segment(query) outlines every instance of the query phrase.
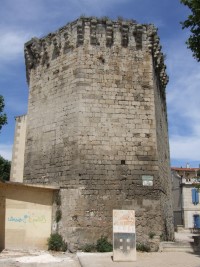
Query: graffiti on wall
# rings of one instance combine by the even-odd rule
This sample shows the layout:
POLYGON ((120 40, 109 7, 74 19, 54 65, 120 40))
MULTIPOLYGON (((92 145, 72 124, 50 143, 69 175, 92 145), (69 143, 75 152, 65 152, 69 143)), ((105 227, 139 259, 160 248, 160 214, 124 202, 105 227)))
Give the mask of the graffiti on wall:
POLYGON ((12 223, 17 223, 21 224, 19 223, 26 224, 34 224, 32 225, 37 226, 39 224, 45 224, 47 221, 46 216, 42 214, 40 215, 32 213, 28 213, 20 216, 10 216, 8 217, 8 221, 12 223))

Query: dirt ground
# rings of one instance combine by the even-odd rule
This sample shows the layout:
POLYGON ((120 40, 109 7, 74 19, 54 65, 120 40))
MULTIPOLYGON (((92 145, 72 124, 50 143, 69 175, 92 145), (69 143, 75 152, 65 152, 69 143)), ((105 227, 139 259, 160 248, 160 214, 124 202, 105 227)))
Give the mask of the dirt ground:
POLYGON ((13 250, 5 250, 0 253, 0 267, 39 267, 37 266, 44 267, 48 266, 51 267, 80 267, 79 261, 76 255, 77 254, 65 253, 50 253, 46 251, 33 251, 13 250))

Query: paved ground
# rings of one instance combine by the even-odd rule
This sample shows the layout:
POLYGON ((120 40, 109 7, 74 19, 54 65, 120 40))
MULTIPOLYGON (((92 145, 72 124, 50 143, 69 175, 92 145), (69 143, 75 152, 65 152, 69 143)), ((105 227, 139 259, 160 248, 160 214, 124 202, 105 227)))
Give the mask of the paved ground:
POLYGON ((78 253, 78 257, 80 261, 82 267, 200 267, 200 255, 196 255, 188 253, 182 252, 158 252, 156 253, 137 253, 137 261, 135 262, 126 262, 128 263, 122 262, 113 262, 112 257, 112 253, 108 253, 104 254, 100 253, 99 254, 95 253, 94 254, 78 253))
POLYGON ((178 241, 193 242, 194 240, 193 241, 193 236, 199 236, 199 234, 188 232, 181 232, 179 233, 175 232, 175 240, 178 241))
MULTIPOLYGON (((185 252, 168 252, 146 253, 137 252, 137 261, 133 262, 113 262, 112 253, 88 253, 78 252, 77 254, 65 253, 51 253, 44 251, 23 251, 21 250, 17 251, 5 250, 0 253, 0 267, 67 267, 200 267, 200 254, 198 255, 193 253, 185 252)), ((190 241, 193 234, 189 233, 181 233, 176 235, 176 240, 185 241, 190 241)))
POLYGON ((10 251, 6 253, 4 252, 0 254, 0 267, 61 267, 126 267, 189 267, 200 267, 200 255, 196 255, 192 253, 180 252, 168 252, 146 253, 137 252, 137 261, 133 262, 113 262, 112 257, 112 253, 88 253, 78 252, 77 255, 75 254, 66 253, 50 254, 46 252, 34 252, 30 253, 24 252, 19 252, 10 251))

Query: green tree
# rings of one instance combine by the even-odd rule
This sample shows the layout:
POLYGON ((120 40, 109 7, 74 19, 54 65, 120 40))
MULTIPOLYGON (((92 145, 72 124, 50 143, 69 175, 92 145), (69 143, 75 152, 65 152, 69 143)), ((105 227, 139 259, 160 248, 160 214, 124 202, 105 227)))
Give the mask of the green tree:
POLYGON ((0 157, 0 180, 8 181, 10 177, 11 162, 5 159, 1 156, 0 157))
POLYGON ((4 100, 3 96, 0 95, 0 130, 1 130, 3 125, 7 124, 7 117, 5 113, 3 113, 4 107, 5 107, 4 100))
POLYGON ((192 12, 184 22, 181 22, 182 26, 183 29, 188 28, 190 29, 191 34, 187 41, 186 42, 187 46, 193 53, 193 57, 197 59, 197 61, 200 61, 200 0, 180 0, 182 4, 183 4, 188 7, 191 11, 192 12))
MULTIPOLYGON (((11 163, 11 162, 5 159, 1 156, 0 157, 0 180, 9 180, 10 175, 11 163)), ((0 130, 1 130, 3 125, 7 124, 7 117, 5 113, 3 113, 4 107, 5 107, 4 100, 3 96, 0 95, 0 130)))

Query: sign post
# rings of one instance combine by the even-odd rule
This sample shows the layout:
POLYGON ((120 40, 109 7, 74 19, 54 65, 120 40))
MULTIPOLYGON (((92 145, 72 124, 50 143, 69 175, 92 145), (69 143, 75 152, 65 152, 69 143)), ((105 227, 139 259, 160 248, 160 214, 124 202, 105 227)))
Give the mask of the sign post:
POLYGON ((113 210, 113 260, 116 261, 136 261, 136 243, 135 224, 135 211, 133 210, 113 210))

